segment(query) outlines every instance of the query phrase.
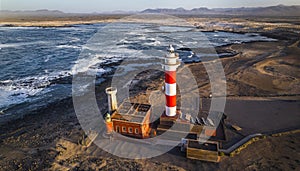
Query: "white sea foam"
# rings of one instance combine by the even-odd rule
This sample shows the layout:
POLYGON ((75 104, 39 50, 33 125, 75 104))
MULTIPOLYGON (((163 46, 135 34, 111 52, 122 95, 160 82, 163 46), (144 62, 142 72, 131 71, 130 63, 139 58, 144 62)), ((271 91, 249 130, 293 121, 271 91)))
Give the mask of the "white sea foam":
POLYGON ((166 32, 184 32, 188 31, 192 29, 191 27, 185 27, 171 26, 161 26, 160 25, 159 30, 166 32))
POLYGON ((108 71, 109 71, 111 70, 106 70, 102 68, 89 68, 86 72, 86 74, 91 75, 95 75, 100 76, 104 73, 108 71))
POLYGON ((102 60, 97 57, 97 55, 94 55, 94 57, 91 57, 81 58, 74 63, 76 63, 74 67, 72 69, 72 74, 75 75, 75 74, 87 72, 90 68, 90 67, 100 63, 102 60))
POLYGON ((38 29, 45 29, 41 27, 20 27, 22 26, 16 27, 12 27, 0 25, 0 29, 2 32, 2 30, 6 31, 13 30, 23 30, 38 29))
POLYGON ((43 61, 45 62, 48 62, 50 60, 50 56, 52 55, 48 55, 44 58, 47 58, 43 61))
POLYGON ((14 43, 0 44, 0 48, 13 48, 23 46, 30 45, 39 44, 37 45, 46 44, 49 42, 45 41, 35 41, 33 42, 22 42, 14 43))
POLYGON ((144 45, 155 46, 161 45, 161 42, 157 40, 153 41, 155 42, 145 43, 144 44, 144 45))
POLYGON ((62 71, 60 72, 54 72, 47 75, 37 76, 32 76, 24 78, 13 80, 6 80, 0 81, 0 108, 7 106, 11 104, 17 104, 28 101, 28 97, 30 97, 38 95, 41 93, 45 93, 44 89, 50 85, 53 80, 64 77, 69 76, 70 76, 70 72, 68 71, 62 71))
POLYGON ((60 48, 70 48, 77 49, 81 49, 81 46, 67 45, 59 45, 55 47, 60 48))
POLYGON ((43 90, 40 88, 33 88, 29 86, 25 86, 19 85, 18 86, 14 85, 10 85, 6 86, 0 86, 0 108, 13 104, 17 104, 28 101, 27 97, 36 95, 37 94, 41 92, 43 90))
POLYGON ((70 42, 79 42, 81 40, 79 38, 75 37, 69 37, 71 38, 70 42))

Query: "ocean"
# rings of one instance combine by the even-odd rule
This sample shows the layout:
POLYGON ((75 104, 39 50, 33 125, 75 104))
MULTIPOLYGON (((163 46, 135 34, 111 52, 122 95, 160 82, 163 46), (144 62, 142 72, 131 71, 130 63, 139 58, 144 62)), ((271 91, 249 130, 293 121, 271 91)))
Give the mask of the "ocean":
POLYGON ((42 107, 48 104, 70 97, 72 94, 72 76, 74 73, 73 67, 77 64, 85 66, 81 72, 90 72, 97 75, 97 83, 104 81, 101 75, 109 73, 116 68, 117 63, 124 59, 130 58, 133 60, 138 60, 142 58, 155 58, 163 55, 169 44, 173 44, 179 54, 183 62, 197 62, 201 61, 201 57, 212 55, 207 53, 193 53, 188 49, 197 47, 206 48, 257 41, 277 41, 254 33, 243 34, 227 32, 201 32, 192 27, 165 26, 153 24, 123 23, 115 24, 104 24, 75 25, 66 27, 0 27, 0 119, 5 116, 31 111, 42 107))

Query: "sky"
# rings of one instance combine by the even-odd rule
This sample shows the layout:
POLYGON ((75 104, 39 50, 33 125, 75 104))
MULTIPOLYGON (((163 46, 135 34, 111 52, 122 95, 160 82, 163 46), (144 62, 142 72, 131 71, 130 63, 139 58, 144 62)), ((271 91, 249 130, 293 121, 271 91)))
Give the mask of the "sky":
POLYGON ((182 7, 188 9, 203 7, 212 8, 225 8, 244 7, 248 7, 269 6, 282 4, 285 5, 300 5, 300 0, 0 0, 0 10, 36 10, 41 9, 58 10, 66 12, 78 12, 82 13, 103 12, 122 10, 123 11, 138 11, 143 10, 149 8, 175 8, 182 7))

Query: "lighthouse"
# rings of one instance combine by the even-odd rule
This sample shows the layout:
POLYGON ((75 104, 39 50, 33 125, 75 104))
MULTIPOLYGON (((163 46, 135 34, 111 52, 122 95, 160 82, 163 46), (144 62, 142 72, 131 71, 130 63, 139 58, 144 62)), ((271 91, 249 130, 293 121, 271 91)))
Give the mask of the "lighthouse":
POLYGON ((113 87, 109 87, 107 88, 106 88, 105 92, 106 92, 108 99, 108 111, 111 113, 116 110, 117 110, 118 107, 117 102, 116 94, 117 92, 117 88, 113 87))
POLYGON ((178 66, 180 65, 179 58, 178 54, 173 51, 175 51, 172 45, 170 45, 168 49, 168 53, 166 54, 165 59, 163 64, 163 68, 165 72, 165 93, 166 101, 165 112, 166 116, 175 116, 176 114, 176 94, 177 96, 176 89, 176 71, 178 66))

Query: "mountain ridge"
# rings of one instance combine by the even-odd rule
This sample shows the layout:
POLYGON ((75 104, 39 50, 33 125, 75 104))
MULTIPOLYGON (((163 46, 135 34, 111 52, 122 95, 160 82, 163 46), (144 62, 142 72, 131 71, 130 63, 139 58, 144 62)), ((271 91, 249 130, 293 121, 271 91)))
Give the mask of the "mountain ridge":
POLYGON ((300 16, 300 5, 284 6, 286 5, 276 5, 278 6, 257 7, 250 7, 230 8, 214 8, 210 9, 205 7, 194 8, 190 10, 189 10, 182 8, 178 8, 174 9, 170 8, 166 8, 146 9, 142 11, 140 12, 142 13, 152 13, 173 14, 184 14, 189 15, 193 14, 198 15, 205 14, 226 15, 252 15, 257 16, 261 15, 278 16, 300 16))

